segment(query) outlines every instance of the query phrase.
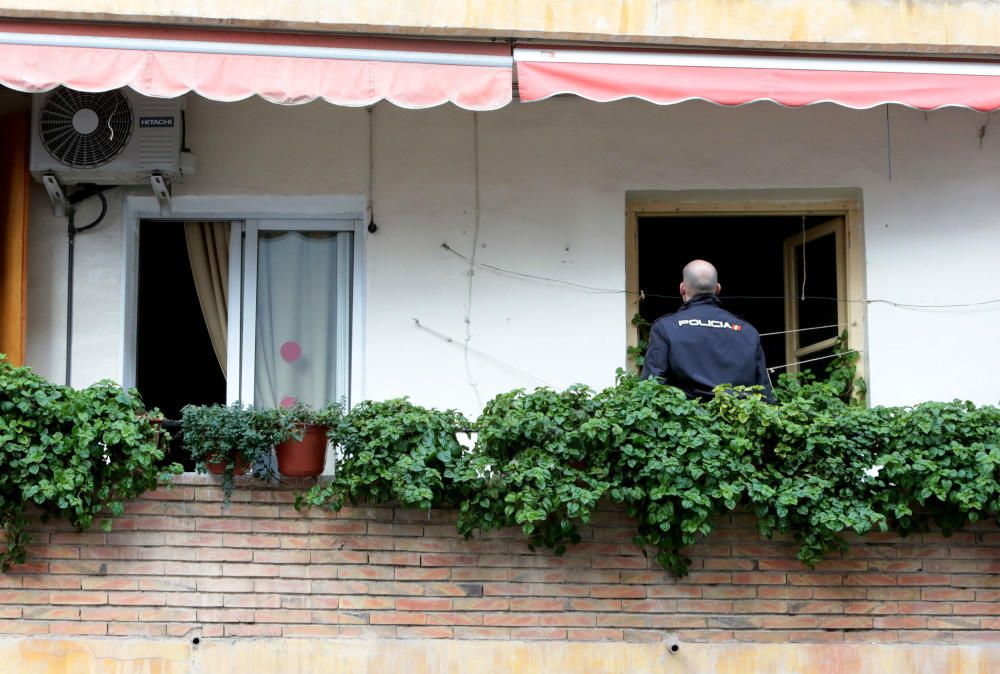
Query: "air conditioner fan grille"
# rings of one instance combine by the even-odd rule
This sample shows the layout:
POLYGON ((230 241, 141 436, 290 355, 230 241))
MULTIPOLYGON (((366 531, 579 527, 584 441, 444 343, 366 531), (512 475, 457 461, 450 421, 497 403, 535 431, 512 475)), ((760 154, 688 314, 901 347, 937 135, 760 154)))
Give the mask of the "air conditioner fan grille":
POLYGON ((89 93, 60 88, 48 95, 39 111, 38 128, 42 143, 48 152, 57 160, 70 167, 83 169, 100 167, 110 162, 121 153, 128 144, 133 130, 133 111, 128 99, 119 91, 89 93))

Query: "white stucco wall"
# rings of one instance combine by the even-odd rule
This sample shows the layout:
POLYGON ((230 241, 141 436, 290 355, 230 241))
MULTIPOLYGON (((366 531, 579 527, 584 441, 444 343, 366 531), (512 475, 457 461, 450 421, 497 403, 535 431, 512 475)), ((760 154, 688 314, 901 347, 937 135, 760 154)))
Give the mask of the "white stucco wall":
MULTIPOLYGON (((568 98, 536 104, 517 104, 479 117, 481 206, 479 262, 598 287, 625 288, 624 227, 627 190, 859 188, 863 193, 868 297, 924 304, 1000 299, 1000 192, 1000 126, 988 129, 981 148, 978 133, 987 116, 957 109, 925 113, 892 108, 892 181, 888 177, 885 110, 853 111, 826 105, 792 111, 763 103, 732 110, 696 102, 664 107, 635 102, 599 104, 568 98)), ((473 114, 450 107, 412 112, 385 105, 376 110, 376 217, 380 230, 367 240, 366 396, 374 399, 406 394, 422 404, 457 407, 471 413, 497 391, 544 382, 561 387, 577 381, 604 387, 625 359, 625 298, 478 271, 473 278, 470 345, 493 359, 470 353, 467 369, 461 343, 465 329, 467 265, 440 247, 445 242, 467 255, 471 250, 475 218, 473 114), (459 341, 451 344, 415 327, 412 318, 459 341)), ((198 174, 176 190, 178 194, 359 195, 367 183, 366 112, 317 103, 288 109, 257 101, 223 105, 194 98, 188 102, 189 144, 199 158, 198 174)), ((983 403, 1000 401, 1000 356, 997 352, 1000 303, 974 309, 911 310, 876 304, 869 307, 867 367, 872 402, 890 404, 959 397, 983 403)), ((74 385, 120 374, 122 241, 119 205, 113 204, 107 223, 78 239, 74 385)), ((30 244, 28 361, 45 375, 62 380, 65 285, 65 223, 52 217, 43 192, 36 190, 30 244)))

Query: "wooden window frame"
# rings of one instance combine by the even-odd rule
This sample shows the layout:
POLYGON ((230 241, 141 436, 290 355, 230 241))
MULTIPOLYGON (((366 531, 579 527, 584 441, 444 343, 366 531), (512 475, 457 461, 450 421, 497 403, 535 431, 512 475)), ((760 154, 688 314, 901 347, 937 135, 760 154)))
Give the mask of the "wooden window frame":
MULTIPOLYGON (((811 227, 800 234, 794 234, 786 238, 783 247, 785 286, 784 292, 785 318, 786 329, 796 329, 802 327, 798 316, 799 304, 795 297, 800 293, 797 287, 797 266, 799 262, 796 255, 796 247, 808 243, 824 236, 834 235, 835 239, 835 257, 837 288, 837 298, 847 297, 846 226, 843 216, 835 216, 824 222, 811 227)), ((817 353, 835 346, 844 328, 849 328, 848 306, 853 303, 841 301, 837 303, 837 323, 840 327, 834 337, 816 341, 810 340, 803 332, 787 332, 785 336, 787 372, 799 372, 799 361, 808 359, 817 353), (805 335, 807 339, 801 339, 805 335)))
POLYGON ((674 198, 629 199, 626 210, 626 308, 625 321, 627 346, 634 347, 638 342, 638 329, 632 325, 632 318, 640 309, 638 220, 642 217, 686 217, 709 216, 721 217, 764 216, 817 216, 842 217, 844 222, 844 290, 846 294, 844 311, 848 332, 847 349, 860 352, 857 371, 859 378, 867 375, 867 315, 863 226, 860 202, 856 199, 803 200, 798 199, 686 198, 674 198))

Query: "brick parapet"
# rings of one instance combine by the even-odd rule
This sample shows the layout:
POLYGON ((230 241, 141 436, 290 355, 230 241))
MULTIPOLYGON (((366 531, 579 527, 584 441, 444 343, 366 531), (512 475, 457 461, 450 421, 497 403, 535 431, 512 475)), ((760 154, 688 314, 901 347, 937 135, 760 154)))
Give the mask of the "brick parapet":
POLYGON ((429 638, 580 641, 969 643, 997 640, 1000 623, 1000 530, 988 522, 946 538, 932 532, 904 538, 885 533, 852 538, 850 549, 809 570, 795 558, 796 545, 788 537, 761 538, 749 513, 720 517, 710 538, 687 551, 692 563, 689 576, 675 580, 632 543, 633 525, 623 510, 605 505, 582 532, 583 540, 562 556, 530 549, 519 529, 502 530, 466 541, 455 531, 455 512, 349 507, 338 513, 294 510, 294 495, 306 482, 280 485, 241 484, 225 508, 217 477, 184 475, 171 488, 158 490, 129 505, 111 532, 75 532, 63 523, 34 524, 27 562, 0 576, 0 634, 171 637, 276 637, 429 638))

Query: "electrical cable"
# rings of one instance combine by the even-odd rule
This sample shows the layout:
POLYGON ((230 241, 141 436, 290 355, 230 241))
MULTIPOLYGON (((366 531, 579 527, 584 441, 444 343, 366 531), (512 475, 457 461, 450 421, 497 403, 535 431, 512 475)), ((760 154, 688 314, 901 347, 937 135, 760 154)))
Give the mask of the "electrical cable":
POLYGON ((366 224, 369 233, 374 234, 378 228, 374 218, 374 187, 375 179, 374 172, 375 168, 374 147, 374 105, 367 108, 368 116, 368 189, 366 213, 368 222, 366 224))
POLYGON ((99 214, 92 222, 85 226, 76 228, 75 231, 77 234, 88 231, 96 227, 105 218, 107 211, 107 200, 101 191, 86 196, 97 196, 100 202, 101 206, 99 214))
MULTIPOLYGON (((466 346, 467 351, 524 376, 551 388, 555 388, 542 379, 524 370, 482 351, 466 346)), ((860 354, 863 350, 857 349, 797 361, 767 368, 767 372, 771 373, 788 367, 792 365, 799 365, 838 357, 844 355, 856 353, 860 354)), ((459 345, 460 340, 425 325, 418 319, 414 317, 412 319, 416 327, 448 343, 459 345)))
POLYGON ((980 152, 983 148, 984 140, 988 129, 992 119, 992 111, 986 113, 986 121, 980 129, 978 133, 979 148, 980 152))
POLYGON ((891 183, 893 179, 892 154, 891 130, 890 111, 889 104, 885 104, 885 121, 886 133, 887 171, 888 179, 891 183))
POLYGON ((504 275, 508 275, 554 283, 583 289, 597 293, 608 294, 615 294, 629 292, 622 290, 605 289, 585 285, 563 280, 540 276, 504 269, 472 260, 468 257, 450 247, 447 243, 442 243, 441 247, 460 258, 476 266, 504 275))
MULTIPOLYGON (((498 274, 551 283, 580 289, 596 294, 623 294, 636 295, 642 298, 678 299, 677 294, 658 294, 644 290, 632 291, 625 289, 613 289, 596 287, 565 280, 511 270, 475 261, 474 265, 498 274)), ((1000 298, 967 303, 931 304, 910 303, 884 299, 854 299, 823 296, 806 296, 805 300, 814 300, 864 304, 884 304, 899 308, 930 309, 967 308, 1000 304, 1000 298)), ((784 295, 764 296, 734 295, 725 295, 722 299, 755 300, 787 300, 784 295)), ((457 251, 446 243, 442 243, 441 247, 466 262, 470 262, 470 258, 457 251)))
POLYGON ((801 257, 802 271, 802 285, 801 283, 800 301, 806 301, 806 295, 807 269, 806 246, 806 215, 801 215, 802 237, 801 242, 802 253, 801 257))
MULTIPOLYGON (((511 364, 494 357, 489 354, 464 344, 463 349, 468 352, 536 381, 551 388, 552 386, 544 380, 511 364)), ((425 325, 418 319, 414 317, 412 319, 416 327, 440 339, 445 342, 460 345, 462 341, 425 325)))
POLYGON ((856 350, 850 350, 826 355, 809 359, 795 361, 795 362, 767 368, 768 373, 788 367, 792 365, 797 365, 829 359, 849 354, 860 354, 862 350, 858 349, 856 350))
POLYGON ((470 349, 469 344, 472 338, 471 325, 474 277, 481 221, 480 194, 480 171, 479 162, 480 158, 478 113, 473 111, 473 159, 474 189, 474 226, 471 255, 468 259, 469 263, 467 274, 467 291, 465 315, 464 360, 467 382, 472 389, 478 404, 482 409, 483 403, 472 370, 469 358, 470 349))
POLYGON ((823 329, 847 327, 847 324, 829 324, 831 325, 814 326, 789 330, 768 332, 759 334, 760 337, 772 336, 790 334, 823 329))

